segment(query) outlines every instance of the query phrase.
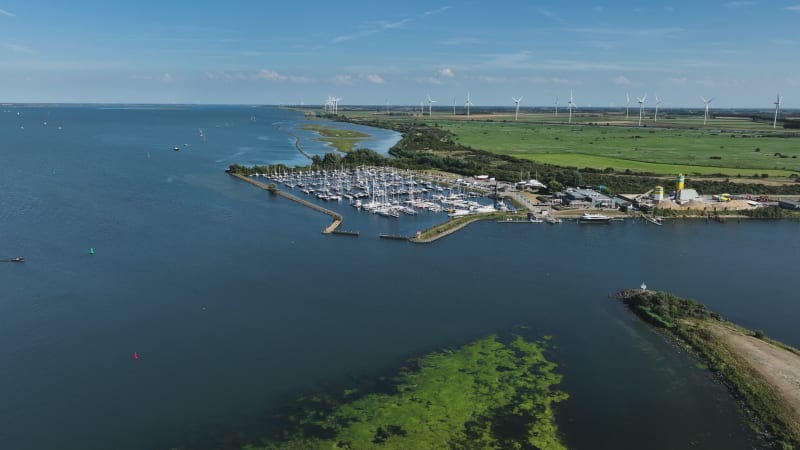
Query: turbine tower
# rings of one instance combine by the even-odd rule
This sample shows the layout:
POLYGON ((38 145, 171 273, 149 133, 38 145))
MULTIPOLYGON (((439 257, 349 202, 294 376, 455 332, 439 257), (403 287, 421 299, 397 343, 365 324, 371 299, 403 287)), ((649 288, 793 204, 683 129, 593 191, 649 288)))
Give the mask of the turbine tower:
POLYGON ((521 101, 523 97, 521 96, 518 98, 516 98, 512 97, 512 99, 515 104, 515 122, 518 118, 519 106, 521 101))
POLYGON ((569 116, 569 121, 570 125, 572 121, 572 111, 573 107, 577 107, 573 100, 573 93, 571 89, 570 94, 570 98, 568 102, 569 116))
POLYGON ((782 101, 782 98, 778 92, 776 100, 774 103, 776 108, 775 109, 775 114, 773 124, 773 129, 775 129, 777 124, 777 120, 779 113, 782 101))
POLYGON ((642 121, 644 109, 644 105, 646 100, 647 95, 646 94, 642 97, 637 97, 637 100, 639 104, 639 121, 638 126, 641 127, 642 125, 642 121))
POLYGON ((430 95, 428 93, 427 98, 427 99, 429 107, 429 117, 432 117, 432 104, 438 102, 436 101, 431 99, 430 95))
POLYGON ((626 122, 629 118, 629 112, 630 98, 629 93, 626 93, 626 122))
POLYGON ((555 117, 559 116, 558 115, 558 98, 556 95, 555 104, 555 117))
POLYGON ((713 98, 707 99, 701 96, 700 98, 701 98, 704 103, 704 124, 705 126, 709 116, 709 106, 710 104, 713 100, 713 98))
POLYGON ((470 115, 470 106, 474 106, 473 105, 470 99, 470 93, 469 90, 467 96, 465 104, 466 111, 467 117, 468 119, 470 115))
POLYGON ((453 100, 453 116, 457 115, 456 114, 456 97, 454 97, 453 100))
POLYGON ((660 104, 661 104, 661 101, 657 95, 655 97, 655 109, 654 122, 657 122, 658 109, 660 104))

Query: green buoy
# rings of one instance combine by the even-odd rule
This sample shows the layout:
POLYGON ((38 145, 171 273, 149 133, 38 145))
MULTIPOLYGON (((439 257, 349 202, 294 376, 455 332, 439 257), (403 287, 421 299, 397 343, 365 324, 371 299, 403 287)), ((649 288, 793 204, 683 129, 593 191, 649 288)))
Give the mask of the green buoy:
POLYGON ((89 254, 92 255, 95 253, 93 246, 91 249, 90 247, 89 254))

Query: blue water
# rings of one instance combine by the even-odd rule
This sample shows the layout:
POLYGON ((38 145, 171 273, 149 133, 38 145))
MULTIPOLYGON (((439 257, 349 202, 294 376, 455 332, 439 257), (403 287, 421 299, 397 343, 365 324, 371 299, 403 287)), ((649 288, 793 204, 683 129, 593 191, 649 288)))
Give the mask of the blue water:
MULTIPOLYGON (((0 449, 153 449, 214 443, 237 431, 257 434, 263 418, 293 395, 325 384, 389 369, 407 357, 523 325, 553 337, 552 358, 558 362, 570 399, 558 406, 558 422, 571 449, 655 448, 748 449, 758 447, 730 396, 689 358, 632 318, 607 295, 642 283, 703 301, 729 318, 791 344, 800 346, 793 274, 800 249, 797 222, 700 223, 680 222, 658 227, 630 222, 606 226, 477 224, 428 246, 378 239, 378 233, 409 234, 444 219, 433 214, 389 219, 330 204, 345 215, 345 229, 361 231, 359 239, 321 234, 329 218, 231 178, 222 171, 231 163, 305 163, 287 132, 304 123, 301 114, 274 108, 231 107, 115 108, 89 107, 1 108, 0 137, 0 257, 26 256, 26 264, 0 263, 0 449)), ((325 152, 325 145, 303 139, 308 152, 325 152)), ((386 152, 393 134, 378 134, 386 152)))

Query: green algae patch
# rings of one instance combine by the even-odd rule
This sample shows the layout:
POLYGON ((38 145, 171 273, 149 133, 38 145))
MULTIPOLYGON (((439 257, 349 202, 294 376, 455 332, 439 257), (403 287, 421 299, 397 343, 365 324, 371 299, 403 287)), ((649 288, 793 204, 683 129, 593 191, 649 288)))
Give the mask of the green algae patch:
POLYGON ((495 336, 488 336, 458 349, 434 353, 410 362, 381 392, 366 392, 350 389, 336 399, 329 396, 317 396, 300 399, 300 412, 290 416, 280 439, 244 446, 245 450, 296 449, 437 449, 459 448, 480 449, 567 449, 559 437, 552 405, 567 398, 567 394, 555 389, 563 377, 555 372, 556 365, 545 358, 545 342, 529 342, 517 336, 505 344, 495 336))
POLYGON ((314 131, 322 137, 316 140, 327 142, 332 146, 338 150, 345 153, 350 151, 361 141, 370 138, 372 135, 356 131, 339 129, 318 124, 307 124, 302 127, 302 129, 314 131))

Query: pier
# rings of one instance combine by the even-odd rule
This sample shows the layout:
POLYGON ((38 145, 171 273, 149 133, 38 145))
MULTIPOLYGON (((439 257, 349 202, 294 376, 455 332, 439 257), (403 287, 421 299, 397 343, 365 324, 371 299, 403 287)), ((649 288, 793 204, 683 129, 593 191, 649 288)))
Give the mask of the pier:
MULTIPOLYGON (((342 216, 335 212, 282 191, 276 188, 255 180, 243 175, 227 172, 232 176, 260 188, 305 206, 332 217, 333 219, 332 223, 321 232, 324 234, 333 234, 341 224, 343 220, 342 216)), ((336 234, 345 234, 358 236, 358 232, 341 232, 336 234)))

